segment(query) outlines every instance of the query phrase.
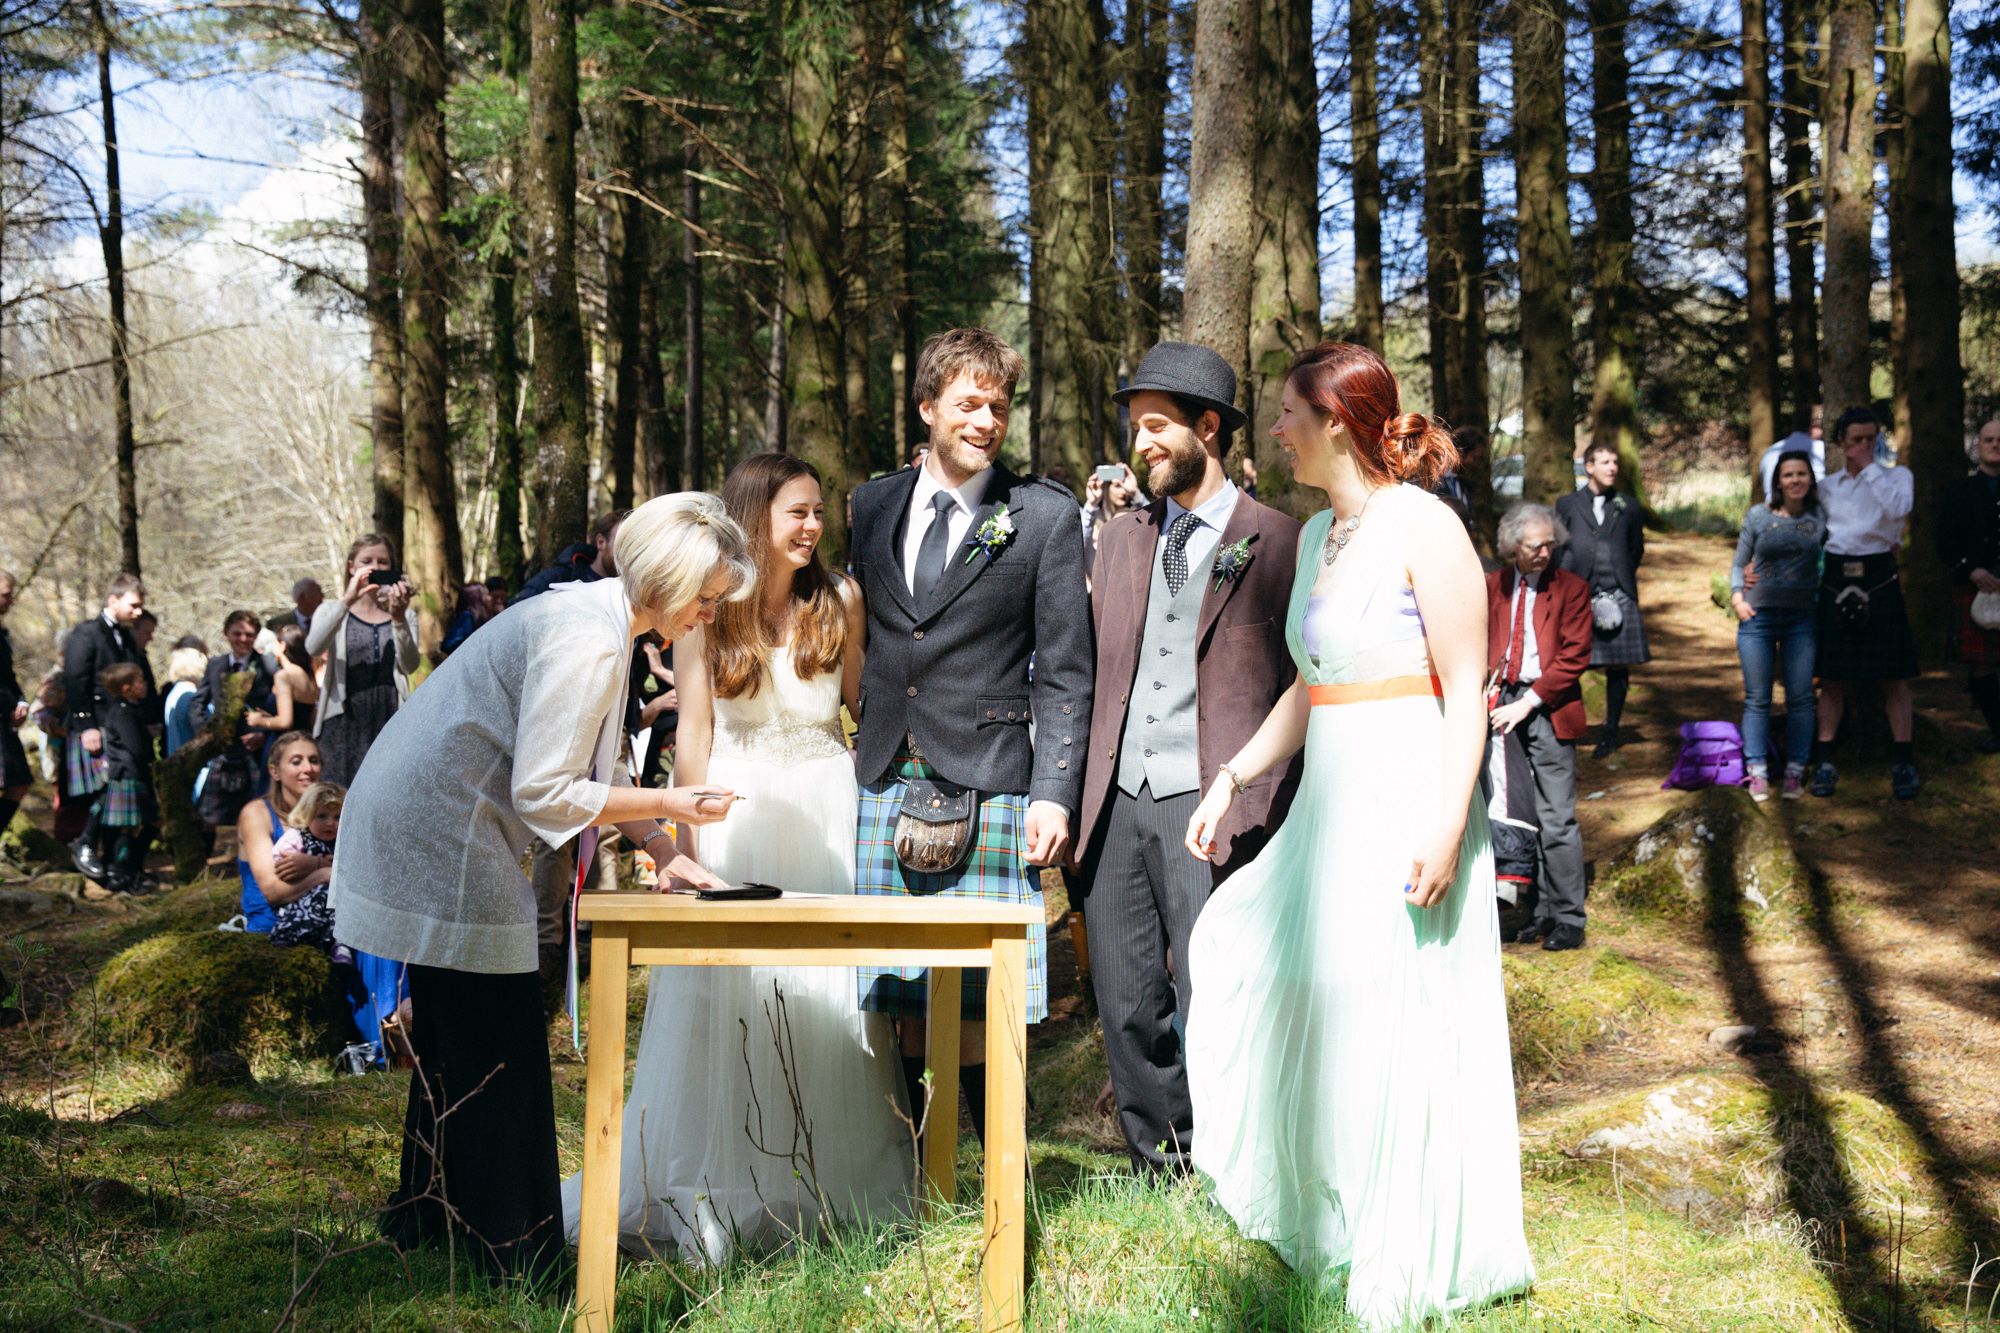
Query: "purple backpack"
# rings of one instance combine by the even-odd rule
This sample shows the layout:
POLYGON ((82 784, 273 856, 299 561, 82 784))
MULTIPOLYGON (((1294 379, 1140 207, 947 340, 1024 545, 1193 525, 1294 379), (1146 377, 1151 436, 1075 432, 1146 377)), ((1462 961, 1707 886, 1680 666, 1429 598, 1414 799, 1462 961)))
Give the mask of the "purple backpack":
POLYGON ((1695 790, 1718 785, 1741 785, 1746 779, 1740 730, 1736 724, 1724 721, 1682 723, 1679 730, 1683 745, 1675 765, 1662 788, 1695 790))

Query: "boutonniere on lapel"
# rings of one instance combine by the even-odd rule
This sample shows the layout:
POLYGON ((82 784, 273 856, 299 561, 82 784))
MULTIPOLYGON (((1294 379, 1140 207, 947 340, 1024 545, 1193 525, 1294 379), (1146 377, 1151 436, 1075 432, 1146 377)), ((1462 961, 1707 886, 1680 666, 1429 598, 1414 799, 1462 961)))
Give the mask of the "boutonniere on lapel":
POLYGON ((970 564, 975 557, 983 553, 990 563, 1013 540, 1016 530, 1013 520, 1004 502, 978 528, 971 536, 965 563, 970 564))
POLYGON ((1211 591, 1219 591, 1225 582, 1233 583, 1240 577, 1254 559, 1249 547, 1258 539, 1259 534, 1252 534, 1220 548, 1215 557, 1211 571, 1214 576, 1214 582, 1211 591))

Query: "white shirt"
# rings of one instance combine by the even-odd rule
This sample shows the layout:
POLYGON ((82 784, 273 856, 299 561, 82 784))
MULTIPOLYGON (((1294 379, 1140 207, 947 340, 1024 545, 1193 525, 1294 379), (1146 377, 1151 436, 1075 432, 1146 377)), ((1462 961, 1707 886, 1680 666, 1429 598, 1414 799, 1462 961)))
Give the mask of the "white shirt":
POLYGON ((1188 536, 1185 551, 1190 578, 1197 579, 1208 577, 1213 557, 1240 493, 1234 482, 1225 480, 1223 488, 1192 511, 1186 509, 1174 498, 1168 497, 1162 542, 1181 514, 1192 512, 1200 524, 1188 536))
POLYGON ((947 513, 947 552, 957 551, 963 543, 975 510, 982 504, 992 476, 991 468, 980 471, 955 490, 947 490, 931 471, 928 458, 919 469, 907 516, 901 559, 906 585, 914 593, 916 561, 924 536, 937 516, 932 506, 934 496, 942 492, 954 497, 954 505, 947 513))
POLYGON ((1774 482, 1774 472, 1779 458, 1786 452, 1806 452, 1810 455, 1815 479, 1823 479, 1825 475, 1825 444, 1823 439, 1814 439, 1804 431, 1795 431, 1771 445, 1764 451, 1759 463, 1764 495, 1771 496, 1774 482))
MULTIPOLYGON (((1541 669, 1537 636, 1534 627, 1534 609, 1538 593, 1534 585, 1536 578, 1521 574, 1517 568, 1515 572, 1516 588, 1510 603, 1510 617, 1507 637, 1503 642, 1503 655, 1512 644, 1514 629, 1514 616, 1517 611, 1525 627, 1522 636, 1522 657, 1518 677, 1521 685, 1528 686, 1539 680, 1541 669)), ((1539 708, 1543 701, 1537 692, 1530 688, 1521 696, 1534 708, 1539 708)))
POLYGON ((1827 517, 1828 538, 1826 547, 1828 555, 1863 556, 1894 552, 1901 545, 1903 528, 1914 506, 1913 474, 1907 468, 1888 468, 1872 462, 1856 476, 1843 468, 1826 476, 1819 485, 1819 498, 1827 517))

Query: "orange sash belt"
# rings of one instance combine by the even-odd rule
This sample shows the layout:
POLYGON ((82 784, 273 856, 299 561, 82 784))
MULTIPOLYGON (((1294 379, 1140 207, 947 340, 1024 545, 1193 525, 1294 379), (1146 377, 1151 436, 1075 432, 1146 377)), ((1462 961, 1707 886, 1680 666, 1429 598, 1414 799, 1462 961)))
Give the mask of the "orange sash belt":
POLYGON ((1434 675, 1407 675, 1353 683, 1312 685, 1307 689, 1311 706, 1328 706, 1420 696, 1442 697, 1441 681, 1434 675))

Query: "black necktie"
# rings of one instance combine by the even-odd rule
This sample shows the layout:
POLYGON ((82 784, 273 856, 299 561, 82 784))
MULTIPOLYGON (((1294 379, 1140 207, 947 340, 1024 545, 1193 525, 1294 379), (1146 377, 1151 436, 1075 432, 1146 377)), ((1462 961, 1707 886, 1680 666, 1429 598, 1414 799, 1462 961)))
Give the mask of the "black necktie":
POLYGON ((1171 525, 1163 558, 1165 575, 1171 596, 1178 596, 1188 579, 1189 571, 1186 555, 1186 546, 1193 532, 1202 525, 1202 520, 1192 512, 1184 511, 1171 525))
POLYGON ((924 604, 943 570, 949 549, 948 517, 956 499, 951 492, 940 491, 933 496, 930 503, 935 514, 921 540, 913 573, 912 590, 918 605, 924 604))

